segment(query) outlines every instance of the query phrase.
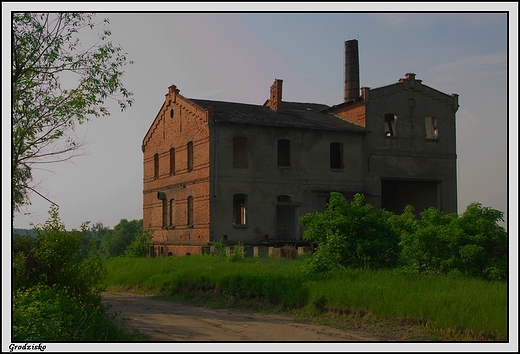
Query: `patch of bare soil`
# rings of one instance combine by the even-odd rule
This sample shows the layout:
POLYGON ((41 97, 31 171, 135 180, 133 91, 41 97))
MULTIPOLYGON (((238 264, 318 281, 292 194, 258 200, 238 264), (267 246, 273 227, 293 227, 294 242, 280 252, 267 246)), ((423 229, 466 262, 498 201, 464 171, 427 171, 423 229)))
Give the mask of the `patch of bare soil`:
POLYGON ((103 303, 111 305, 109 312, 119 312, 125 327, 130 330, 135 328, 149 336, 149 341, 179 341, 183 342, 214 341, 232 342, 241 341, 269 342, 276 341, 314 342, 318 341, 331 342, 352 341, 357 342, 380 341, 398 341, 403 340, 403 333, 392 331, 379 331, 362 327, 345 330, 319 324, 298 322, 286 316, 246 312, 235 309, 213 309, 158 299, 152 295, 148 295, 133 293, 122 293, 106 292, 102 294, 103 303))

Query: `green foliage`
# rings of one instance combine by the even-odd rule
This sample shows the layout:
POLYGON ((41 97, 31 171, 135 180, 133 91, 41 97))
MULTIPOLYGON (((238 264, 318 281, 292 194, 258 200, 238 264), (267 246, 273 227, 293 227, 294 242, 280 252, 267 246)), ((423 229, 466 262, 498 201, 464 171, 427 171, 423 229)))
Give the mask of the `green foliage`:
POLYGON ((413 232, 402 232, 400 245, 402 246, 401 261, 405 269, 420 272, 429 272, 445 274, 458 274, 485 278, 491 280, 507 280, 507 234, 504 228, 498 225, 498 221, 502 219, 503 213, 494 209, 483 207, 478 203, 471 203, 460 217, 456 213, 445 215, 433 207, 421 213, 421 217, 415 224, 413 232))
MULTIPOLYGON (((125 255, 125 251, 129 245, 133 242, 137 235, 141 234, 143 229, 142 219, 128 221, 127 219, 121 219, 119 223, 115 226, 113 230, 108 229, 102 237, 99 243, 99 250, 98 252, 101 258, 117 257, 125 255)), ((149 236, 147 235, 142 235, 139 237, 145 236, 149 236)))
POLYGON ((76 295, 70 288, 56 285, 51 286, 47 285, 37 285, 27 289, 19 289, 14 292, 13 299, 13 329, 12 336, 14 342, 28 342, 79 341, 94 341, 131 340, 132 336, 125 332, 117 323, 115 315, 106 314, 106 309, 102 306, 100 297, 92 297, 86 300, 76 295))
POLYGON ((87 222, 82 225, 81 231, 73 230, 68 232, 59 217, 59 209, 53 205, 49 211, 50 217, 44 224, 35 226, 36 239, 26 236, 13 235, 13 311, 12 334, 14 342, 41 341, 76 341, 139 340, 144 338, 140 333, 129 333, 116 321, 116 315, 110 315, 102 304, 100 293, 105 287, 104 282, 108 271, 100 259, 94 256, 87 256, 82 248, 82 238, 90 233, 87 222))
POLYGON ((151 243, 153 236, 153 229, 149 227, 149 228, 138 231, 133 241, 129 244, 125 250, 125 256, 133 258, 142 257, 146 257, 149 253, 149 249, 152 243, 151 243))
POLYGON ((30 184, 32 179, 32 169, 34 164, 62 161, 72 157, 81 145, 74 134, 74 127, 96 117, 109 115, 109 110, 104 104, 107 98, 115 100, 122 111, 133 103, 132 94, 122 85, 123 67, 133 62, 128 61, 121 47, 113 45, 109 40, 111 33, 107 26, 108 20, 103 20, 101 33, 88 32, 100 27, 93 20, 93 15, 86 13, 51 13, 19 12, 12 14, 12 103, 11 107, 12 129, 12 198, 13 214, 22 204, 28 204, 28 190, 34 190, 30 184))
POLYGON ((238 242, 233 248, 228 256, 228 261, 232 262, 236 262, 244 259, 245 255, 244 245, 240 242, 238 242))
POLYGON ((348 203, 342 194, 333 191, 324 213, 307 214, 300 216, 300 224, 308 228, 303 235, 304 240, 311 240, 318 243, 317 252, 309 259, 308 272, 324 272, 338 267, 355 268, 370 268, 375 269, 396 266, 400 249, 398 247, 399 237, 388 221, 393 214, 381 209, 373 210, 372 205, 365 204, 364 195, 356 194, 352 202, 348 203))
POLYGON ((218 301, 221 306, 224 300, 230 306, 248 306, 273 309, 286 308, 307 310, 317 308, 323 311, 330 310, 340 313, 369 313, 385 319, 397 318, 426 321, 429 326, 440 328, 470 328, 476 332, 485 331, 495 334, 495 338, 507 338, 508 328, 508 286, 506 282, 490 281, 467 277, 454 277, 424 273, 411 273, 395 269, 372 270, 368 269, 336 269, 332 272, 307 275, 302 272, 303 259, 260 257, 245 258, 240 262, 230 263, 221 258, 195 255, 190 257, 113 258, 103 261, 109 271, 106 282, 107 286, 124 288, 131 286, 189 302, 218 301))
POLYGON ((82 237, 87 230, 67 232, 59 217, 59 209, 53 205, 49 211, 50 217, 42 226, 38 225, 33 228, 38 237, 31 240, 15 235, 13 239, 13 289, 33 287, 37 285, 58 285, 70 288, 76 294, 90 295, 99 293, 102 288, 102 284, 106 271, 101 262, 94 258, 85 258, 79 253, 82 237))
POLYGON ((226 246, 223 240, 221 239, 222 240, 214 241, 213 244, 213 255, 214 255, 218 257, 225 257, 226 255, 226 246))

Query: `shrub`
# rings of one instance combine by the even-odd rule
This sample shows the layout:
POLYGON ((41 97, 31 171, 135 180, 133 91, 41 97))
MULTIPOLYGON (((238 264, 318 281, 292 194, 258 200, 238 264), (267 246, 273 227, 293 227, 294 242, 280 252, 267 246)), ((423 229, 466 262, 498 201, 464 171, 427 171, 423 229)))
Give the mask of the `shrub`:
POLYGON ((218 257, 222 257, 226 256, 226 246, 222 239, 221 240, 215 241, 213 243, 213 255, 217 256, 218 257))
POLYGON ((243 259, 244 259, 245 255, 244 245, 240 242, 238 242, 237 245, 234 246, 232 250, 228 256, 228 261, 233 262, 239 261, 243 259))
POLYGON ((37 236, 33 242, 14 234, 13 243, 13 285, 14 289, 33 287, 37 285, 58 285, 70 288, 75 294, 90 295, 99 293, 103 287, 102 283, 106 274, 106 270, 99 259, 93 258, 86 258, 79 253, 83 233, 87 232, 86 228, 81 231, 74 230, 67 232, 59 217, 58 208, 53 206, 49 210, 50 217, 43 226, 33 226, 37 236))
POLYGON ((451 275, 458 274, 469 276, 480 277, 491 280, 505 280, 507 276, 507 232, 496 223, 502 219, 503 213, 489 208, 485 208, 477 203, 472 203, 460 217, 454 213, 445 215, 436 209, 431 208, 421 213, 411 232, 402 232, 400 245, 402 246, 401 259, 402 265, 407 269, 419 272, 430 272, 451 275))
POLYGON ((370 268, 375 269, 396 266, 399 253, 399 236, 391 226, 389 219, 393 214, 382 209, 374 210, 370 204, 365 204, 364 195, 356 194, 352 202, 348 203, 342 194, 333 191, 324 213, 307 214, 300 216, 300 224, 307 227, 302 238, 306 240, 311 240, 318 243, 317 251, 309 260, 308 272, 324 272, 338 267, 357 268, 370 268))

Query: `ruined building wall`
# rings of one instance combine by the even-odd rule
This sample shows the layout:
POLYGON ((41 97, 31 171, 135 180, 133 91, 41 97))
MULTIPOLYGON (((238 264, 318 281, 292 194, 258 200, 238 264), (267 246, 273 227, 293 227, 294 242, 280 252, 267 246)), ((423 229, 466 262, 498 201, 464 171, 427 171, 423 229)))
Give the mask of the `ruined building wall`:
POLYGON ((149 130, 143 142, 143 227, 153 227, 157 255, 180 255, 201 253, 201 246, 205 246, 209 240, 209 196, 210 192, 209 181, 209 135, 208 118, 211 112, 195 105, 181 96, 175 86, 171 86, 165 98, 165 102, 149 130))

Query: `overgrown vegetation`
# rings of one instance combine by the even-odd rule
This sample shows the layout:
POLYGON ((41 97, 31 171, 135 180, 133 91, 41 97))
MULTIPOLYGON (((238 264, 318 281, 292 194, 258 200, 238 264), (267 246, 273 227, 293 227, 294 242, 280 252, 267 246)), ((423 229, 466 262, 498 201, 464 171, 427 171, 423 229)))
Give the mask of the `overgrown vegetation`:
POLYGON ((305 228, 304 238, 317 243, 316 252, 299 256, 292 245, 283 246, 283 258, 259 257, 247 258, 243 244, 239 241, 228 253, 223 240, 213 242, 213 254, 188 257, 147 257, 153 234, 151 228, 143 229, 142 220, 122 221, 111 230, 99 223, 90 228, 86 222, 79 230, 66 231, 54 206, 50 211, 51 218, 42 226, 33 227, 36 238, 26 235, 13 235, 13 341, 67 341, 138 340, 143 336, 138 332, 128 333, 119 326, 116 316, 109 315, 101 303, 100 293, 107 285, 113 289, 140 289, 186 301, 216 301, 225 306, 244 306, 294 311, 303 317, 322 318, 324 313, 367 321, 402 321, 435 338, 454 340, 507 340, 507 232, 497 224, 504 214, 473 202, 462 215, 451 214, 445 215, 432 207, 416 217, 413 208, 408 206, 400 216, 384 210, 374 210, 359 194, 350 203, 340 194, 332 193, 325 212, 303 215, 300 220, 305 228))
POLYGON ((305 270, 309 273, 323 273, 339 268, 381 269, 396 268, 409 272, 472 276, 490 280, 507 280, 507 264, 508 244, 507 233, 504 228, 498 225, 498 221, 503 221, 503 213, 494 209, 485 207, 478 203, 472 203, 461 216, 454 213, 445 215, 433 207, 419 214, 421 218, 416 218, 412 206, 407 206, 400 216, 381 209, 375 209, 369 204, 365 203, 364 196, 357 194, 350 204, 341 193, 332 193, 325 212, 302 215, 299 222, 307 228, 303 235, 304 239, 318 242, 317 251, 309 260, 305 270))
POLYGON ((99 257, 92 254, 88 255, 82 249, 82 240, 89 232, 87 224, 83 224, 81 230, 66 231, 65 226, 60 220, 58 208, 53 206, 49 209, 50 218, 42 225, 33 227, 37 237, 13 235, 12 257, 13 261, 13 280, 12 284, 13 310, 12 337, 14 342, 41 341, 91 341, 138 340, 144 337, 137 332, 128 334, 118 323, 115 315, 109 314, 101 302, 101 292, 105 287, 103 283, 106 276, 106 268, 99 257))
POLYGON ((108 270, 106 285, 111 289, 132 289, 144 291, 183 301, 208 304, 214 303, 218 306, 245 306, 256 310, 289 311, 294 315, 316 319, 325 314, 335 314, 343 318, 353 318, 357 321, 379 323, 396 320, 403 324, 414 324, 417 331, 438 340, 505 340, 507 336, 507 286, 505 282, 463 277, 451 277, 426 273, 411 274, 395 269, 378 270, 341 268, 327 273, 305 274, 302 270, 306 262, 305 256, 294 259, 262 257, 245 258, 238 262, 229 262, 224 258, 211 255, 193 255, 189 257, 165 257, 132 259, 126 258, 114 258, 103 261, 108 270))

